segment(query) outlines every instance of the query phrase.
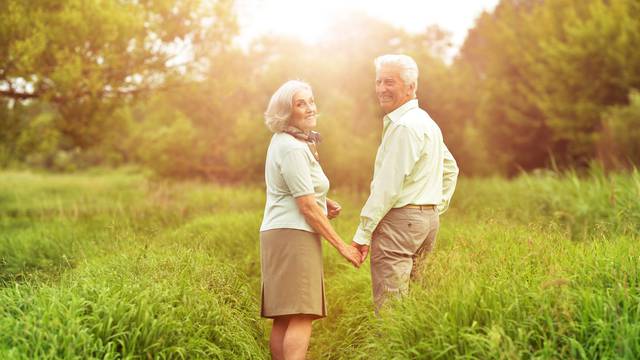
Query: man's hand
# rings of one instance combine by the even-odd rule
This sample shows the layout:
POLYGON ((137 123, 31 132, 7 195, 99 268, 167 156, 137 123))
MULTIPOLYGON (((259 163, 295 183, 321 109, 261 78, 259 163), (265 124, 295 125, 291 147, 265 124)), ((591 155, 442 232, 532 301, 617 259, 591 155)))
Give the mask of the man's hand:
POLYGON ((336 217, 340 214, 341 208, 340 204, 337 202, 328 198, 326 199, 327 211, 328 211, 327 218, 332 219, 336 217))
POLYGON ((360 253, 361 257, 361 263, 364 263, 368 255, 370 247, 368 246, 370 245, 362 245, 355 242, 352 242, 351 245, 353 247, 360 253))

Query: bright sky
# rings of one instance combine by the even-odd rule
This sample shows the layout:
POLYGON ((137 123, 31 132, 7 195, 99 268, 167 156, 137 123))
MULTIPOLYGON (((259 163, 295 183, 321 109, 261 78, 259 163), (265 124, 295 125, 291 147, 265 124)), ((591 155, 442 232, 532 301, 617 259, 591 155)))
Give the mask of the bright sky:
POLYGON ((321 40, 336 14, 354 11, 362 12, 412 33, 423 31, 427 26, 435 24, 452 33, 453 45, 455 52, 463 42, 467 32, 474 24, 475 19, 483 10, 492 11, 500 0, 315 0, 236 0, 238 20, 241 27, 241 41, 246 41, 262 34, 280 34, 299 37, 306 42, 313 43, 321 40))

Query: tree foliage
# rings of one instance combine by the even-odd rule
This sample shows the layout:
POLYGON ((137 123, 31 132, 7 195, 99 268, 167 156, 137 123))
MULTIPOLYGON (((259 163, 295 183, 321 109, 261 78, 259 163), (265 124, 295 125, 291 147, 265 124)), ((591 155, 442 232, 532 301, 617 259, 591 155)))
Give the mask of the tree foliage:
POLYGON ((110 113, 124 101, 137 94, 169 86, 175 79, 184 75, 197 61, 183 63, 191 57, 196 59, 228 43, 235 30, 234 18, 230 14, 231 1, 163 0, 133 1, 70 0, 66 1, 44 0, 23 1, 19 0, 3 0, 0 4, 0 95, 13 100, 33 99, 53 104, 56 127, 65 137, 67 147, 87 148, 101 141, 104 132, 110 130, 110 113))
POLYGON ((236 29, 232 0, 71 0, 63 2, 48 0, 1 0, 0 9, 0 165, 9 166, 27 165, 63 170, 93 165, 143 164, 162 176, 199 177, 221 181, 262 181, 265 151, 271 135, 263 124, 263 113, 272 92, 288 79, 303 79, 312 85, 320 113, 318 129, 325 137, 320 149, 322 165, 333 183, 361 189, 367 186, 381 130, 382 114, 375 97, 373 58, 384 53, 406 53, 415 58, 420 68, 417 98, 442 129, 448 145, 465 174, 482 175, 497 173, 509 175, 544 167, 582 168, 596 159, 614 168, 638 165, 637 96, 633 89, 640 89, 640 3, 633 0, 502 0, 492 12, 481 13, 454 61, 445 61, 451 35, 433 25, 414 35, 362 14, 350 13, 336 19, 328 35, 316 45, 280 36, 261 37, 243 49, 233 43, 236 29))
POLYGON ((483 14, 469 35, 458 59, 460 63, 471 66, 473 75, 479 85, 480 98, 470 112, 480 125, 491 155, 501 169, 509 173, 545 166, 553 159, 566 166, 582 166, 595 157, 601 114, 610 106, 626 103, 629 92, 638 86, 640 67, 640 5, 637 1, 619 0, 610 1, 594 0, 525 1, 503 0, 493 13, 483 14))

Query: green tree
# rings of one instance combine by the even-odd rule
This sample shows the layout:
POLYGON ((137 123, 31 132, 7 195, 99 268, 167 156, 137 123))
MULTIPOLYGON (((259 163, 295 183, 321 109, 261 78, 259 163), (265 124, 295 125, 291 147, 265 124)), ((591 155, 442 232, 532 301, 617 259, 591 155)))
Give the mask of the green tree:
POLYGON ((592 0, 588 1, 563 0, 546 3, 538 9, 534 15, 538 23, 554 25, 538 31, 540 50, 536 57, 535 70, 531 77, 536 78, 535 101, 546 117, 548 124, 553 130, 553 139, 570 163, 585 164, 595 157, 596 145, 601 129, 601 117, 608 107, 628 104, 628 95, 631 89, 640 87, 640 2, 631 0, 592 0))
POLYGON ((598 152, 599 158, 606 168, 629 168, 640 164, 640 92, 634 90, 629 95, 629 104, 625 105, 613 106, 604 112, 602 119, 602 131, 599 135, 598 140, 598 152))
POLYGON ((65 1, 45 0, 22 1, 18 0, 3 0, 0 4, 0 96, 18 101, 35 100, 52 104, 59 115, 55 120, 55 126, 65 138, 67 146, 85 149, 100 143, 105 133, 110 130, 110 114, 125 101, 139 94, 168 86, 198 65, 202 54, 211 54, 226 46, 235 32, 235 20, 231 13, 232 1, 166 0, 128 1, 72 0, 65 1))
POLYGON ((467 117, 473 120, 484 138, 495 167, 511 174, 523 169, 529 169, 545 166, 551 148, 549 132, 543 113, 531 97, 536 79, 532 75, 532 59, 538 51, 537 40, 531 30, 537 25, 529 16, 536 1, 502 1, 492 13, 484 13, 478 19, 475 27, 470 31, 461 51, 459 61, 473 71, 466 80, 477 86, 465 92, 467 96, 473 98, 469 103, 475 103, 467 117))
POLYGON ((639 87, 640 71, 640 2, 625 0, 585 0, 529 1, 503 0, 493 13, 485 13, 478 20, 464 44, 459 61, 472 69, 478 99, 468 116, 476 120, 492 159, 507 173, 513 173, 521 169, 527 170, 551 164, 552 157, 564 166, 586 166, 596 155, 596 144, 601 128, 601 116, 608 107, 627 103, 627 95, 631 89, 639 87))

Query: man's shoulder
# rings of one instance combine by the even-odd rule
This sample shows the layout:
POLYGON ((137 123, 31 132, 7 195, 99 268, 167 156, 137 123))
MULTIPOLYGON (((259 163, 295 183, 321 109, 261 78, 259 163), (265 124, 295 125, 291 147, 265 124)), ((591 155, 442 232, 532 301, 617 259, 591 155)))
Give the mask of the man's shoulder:
POLYGON ((438 139, 442 137, 442 133, 441 130, 437 124, 426 111, 420 108, 414 108, 409 111, 394 124, 395 132, 400 129, 404 130, 403 132, 411 134, 416 139, 420 141, 426 138, 429 139, 438 139))
POLYGON ((437 125, 430 116, 423 108, 415 107, 406 112, 396 123, 397 126, 405 126, 417 131, 422 131, 426 129, 437 125))

